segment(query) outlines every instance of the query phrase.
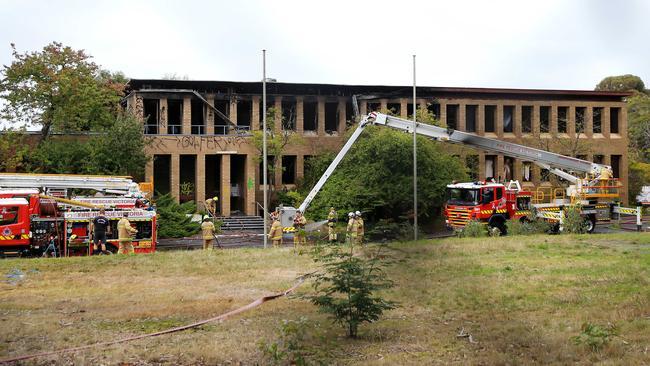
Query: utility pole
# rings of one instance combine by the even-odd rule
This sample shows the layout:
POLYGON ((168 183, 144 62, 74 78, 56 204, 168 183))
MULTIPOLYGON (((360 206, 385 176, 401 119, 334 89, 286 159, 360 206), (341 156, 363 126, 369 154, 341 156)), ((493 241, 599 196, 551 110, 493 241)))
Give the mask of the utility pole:
POLYGON ((262 101, 263 108, 262 109, 263 151, 263 206, 264 236, 263 240, 264 248, 267 248, 268 242, 268 203, 267 160, 267 138, 266 107, 266 49, 263 50, 263 75, 262 82, 263 86, 262 101))
POLYGON ((416 55, 413 55, 413 178, 414 200, 414 240, 417 240, 418 236, 418 215, 417 184, 417 135, 416 130, 417 126, 416 113, 417 109, 416 96, 416 55))

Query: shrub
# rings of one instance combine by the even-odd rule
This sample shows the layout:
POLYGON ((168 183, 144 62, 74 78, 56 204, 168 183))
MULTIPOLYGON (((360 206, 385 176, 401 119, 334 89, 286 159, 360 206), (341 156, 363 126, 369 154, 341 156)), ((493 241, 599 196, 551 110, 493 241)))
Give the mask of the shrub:
POLYGON ((616 329, 611 323, 605 326, 589 323, 584 323, 581 329, 582 331, 579 335, 572 338, 576 345, 587 345, 591 350, 596 352, 600 350, 610 341, 612 337, 616 335, 616 329))
POLYGON ((531 214, 523 219, 511 219, 506 222, 507 231, 509 235, 528 235, 541 234, 545 233, 549 231, 551 227, 549 223, 531 214))
MULTIPOLYGON (((200 229, 200 224, 191 221, 191 215, 195 212, 196 208, 192 200, 181 204, 176 203, 171 194, 166 194, 156 198, 156 209, 158 217, 158 238, 177 238, 189 236, 196 234, 200 229)), ((216 221, 215 226, 217 225, 216 221)))
POLYGON ((325 244, 316 246, 313 255, 314 261, 323 264, 323 270, 311 276, 314 280, 313 287, 316 293, 304 296, 320 308, 321 312, 328 313, 334 322, 345 327, 349 337, 356 338, 358 333, 358 326, 365 322, 371 323, 379 319, 383 312, 396 307, 396 303, 384 299, 377 294, 378 291, 392 287, 393 283, 388 278, 382 268, 387 264, 382 260, 385 256, 379 254, 384 246, 378 246, 377 252, 368 258, 354 255, 354 244, 347 247, 336 245, 325 244))
POLYGON ((488 235, 487 226, 479 221, 477 220, 470 220, 463 229, 457 231, 457 235, 460 237, 484 237, 488 235))
POLYGON ((397 221, 390 219, 381 219, 367 228, 366 235, 370 239, 379 241, 392 240, 405 240, 413 238, 413 226, 410 222, 406 221, 397 222, 397 221))
POLYGON ((304 340, 306 336, 306 318, 302 317, 298 321, 288 320, 283 320, 282 324, 278 327, 278 340, 270 344, 264 341, 260 342, 259 347, 263 354, 266 362, 272 365, 306 365, 306 352, 304 346, 304 340))
POLYGON ((571 205, 564 208, 563 233, 568 234, 582 234, 587 232, 587 224, 584 217, 581 214, 581 205, 571 205))

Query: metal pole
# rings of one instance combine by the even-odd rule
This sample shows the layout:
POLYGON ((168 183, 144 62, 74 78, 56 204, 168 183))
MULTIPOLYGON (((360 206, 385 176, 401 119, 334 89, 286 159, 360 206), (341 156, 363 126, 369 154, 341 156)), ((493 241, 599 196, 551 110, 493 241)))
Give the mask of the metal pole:
POLYGON ((418 220, 417 179, 417 135, 416 130, 417 126, 416 113, 417 109, 416 98, 416 55, 413 55, 413 171, 414 207, 414 240, 417 240, 418 236, 418 220))
POLYGON ((263 147, 263 206, 264 236, 263 240, 264 248, 267 248, 268 242, 268 203, 267 160, 267 136, 266 113, 266 65, 265 61, 266 57, 266 50, 263 50, 263 77, 262 81, 263 85, 262 102, 263 105, 262 112, 263 147))

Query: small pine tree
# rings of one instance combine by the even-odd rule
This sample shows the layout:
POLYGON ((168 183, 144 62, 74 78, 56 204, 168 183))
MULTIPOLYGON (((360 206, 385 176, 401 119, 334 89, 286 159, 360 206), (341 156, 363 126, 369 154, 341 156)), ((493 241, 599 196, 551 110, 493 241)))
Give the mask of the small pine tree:
POLYGON ((190 236, 196 234, 200 229, 200 224, 191 221, 190 215, 195 213, 196 207, 193 201, 178 204, 170 194, 166 194, 156 198, 156 209, 158 216, 158 238, 177 238, 190 236))
POLYGON ((376 253, 368 259, 354 254, 354 244, 348 247, 336 245, 324 244, 314 249, 314 261, 323 264, 323 271, 312 276, 315 280, 313 284, 316 294, 306 296, 312 303, 320 307, 320 312, 329 313, 334 322, 346 327, 348 337, 357 338, 359 324, 366 322, 370 323, 379 319, 384 311, 395 308, 397 303, 386 300, 377 294, 378 291, 392 287, 393 283, 389 280, 383 269, 386 264, 382 259, 381 251, 383 246, 379 246, 376 253))

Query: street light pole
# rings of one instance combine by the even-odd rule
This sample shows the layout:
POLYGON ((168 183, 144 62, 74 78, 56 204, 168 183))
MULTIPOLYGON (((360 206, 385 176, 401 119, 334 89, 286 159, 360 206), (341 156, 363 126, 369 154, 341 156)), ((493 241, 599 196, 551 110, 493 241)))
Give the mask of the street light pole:
POLYGON ((262 101, 263 108, 262 109, 262 119, 263 141, 263 206, 264 236, 263 240, 264 248, 267 248, 268 242, 268 203, 267 160, 267 137, 266 114, 266 50, 263 50, 263 75, 262 82, 263 86, 262 101))
POLYGON ((416 55, 413 55, 413 178, 414 200, 414 240, 417 240, 418 234, 418 216, 417 185, 417 141, 416 136, 417 138, 416 130, 417 126, 416 113, 417 109, 416 98, 416 55))

